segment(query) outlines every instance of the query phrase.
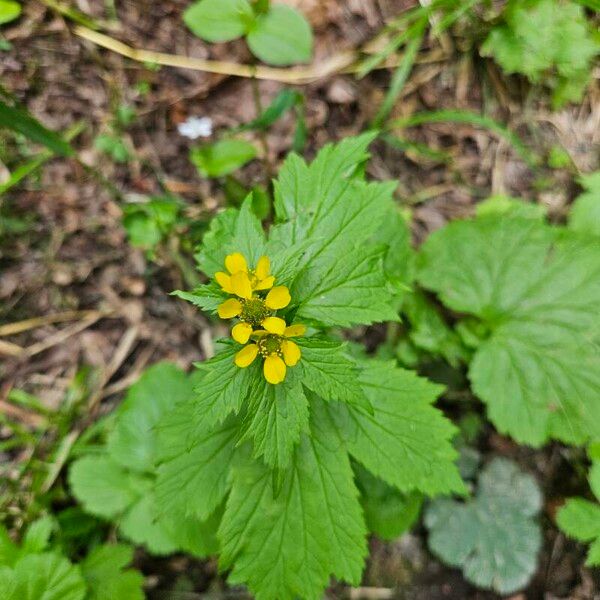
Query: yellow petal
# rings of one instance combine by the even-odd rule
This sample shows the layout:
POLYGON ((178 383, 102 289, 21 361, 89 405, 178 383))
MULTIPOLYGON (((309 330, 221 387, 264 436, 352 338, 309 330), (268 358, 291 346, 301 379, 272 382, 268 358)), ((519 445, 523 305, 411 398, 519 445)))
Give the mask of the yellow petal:
POLYGON ((242 305, 240 301, 236 299, 232 298, 222 303, 218 308, 218 313, 219 317, 223 319, 227 319, 235 317, 239 315, 242 309, 242 305))
POLYGON ((242 322, 235 325, 232 330, 231 335, 234 340, 241 344, 246 344, 250 338, 253 330, 251 325, 248 323, 242 322))
POLYGON ((306 326, 302 324, 296 324, 290 326, 285 329, 284 334, 285 337, 292 337, 303 336, 306 331, 306 326))
POLYGON ((281 346, 284 360, 287 365, 291 367, 297 364, 301 357, 301 353, 300 349, 297 344, 292 341, 288 340, 284 340, 281 346))
POLYGON ((264 330, 257 330, 252 333, 252 336, 256 338, 257 339, 259 339, 269 334, 269 332, 264 330))
POLYGON ((277 355, 274 354, 269 356, 265 360, 263 370, 265 378, 269 383, 274 384, 280 383, 285 379, 286 371, 286 366, 283 360, 277 355))
POLYGON ((235 358, 235 363, 238 367, 242 368, 246 368, 254 361, 258 354, 258 346, 255 344, 249 344, 236 353, 235 358))
POLYGON ((248 270, 247 263, 244 257, 241 253, 234 253, 225 257, 225 265, 227 269, 232 275, 237 273, 241 271, 246 273, 248 270))
POLYGON ((279 335, 283 334, 286 328, 286 321, 278 317, 268 317, 261 322, 265 330, 271 333, 279 335))
POLYGON ((288 288, 285 286, 276 286, 271 289, 268 294, 265 300, 267 307, 273 310, 281 309, 287 306, 291 302, 291 297, 288 288))
POLYGON ((257 264, 255 272, 256 276, 258 280, 262 280, 266 279, 269 275, 270 271, 270 259, 266 256, 261 256, 257 264))
POLYGON ((231 276, 231 285, 234 293, 238 296, 242 298, 249 299, 252 297, 252 290, 251 283, 247 272, 239 271, 231 276))
POLYGON ((231 280, 230 276, 223 272, 215 272, 215 278, 217 282, 225 292, 232 294, 234 293, 231 284, 231 280))
POLYGON ((256 290, 265 290, 270 289, 273 285, 275 281, 275 277, 273 276, 269 276, 264 279, 260 280, 259 280, 255 287, 256 290))

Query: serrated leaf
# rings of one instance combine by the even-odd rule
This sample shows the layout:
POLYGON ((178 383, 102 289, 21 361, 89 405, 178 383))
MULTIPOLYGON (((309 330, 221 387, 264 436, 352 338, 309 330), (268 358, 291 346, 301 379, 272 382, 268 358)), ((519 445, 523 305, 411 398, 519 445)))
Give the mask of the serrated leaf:
POLYGON ((13 569, 8 568, 0 569, 0 589, 2 593, 2 600, 83 600, 86 594, 86 586, 78 567, 74 566, 65 558, 56 554, 44 553, 27 555, 17 561, 13 569))
POLYGON ((584 188, 585 191, 576 198, 571 208, 569 216, 569 228, 575 231, 600 236, 600 170, 594 173, 580 178, 580 182, 584 188))
POLYGON ((224 421, 231 412, 237 414, 248 395, 252 383, 260 378, 260 365, 258 361, 249 367, 244 369, 237 367, 234 362, 234 357, 240 346, 232 346, 220 352, 211 359, 195 365, 199 368, 198 379, 193 396, 187 403, 186 413, 191 421, 188 436, 188 443, 192 445, 197 433, 191 425, 196 424, 201 433, 205 428, 224 421))
POLYGON ((223 42, 235 39, 245 34, 254 20, 254 15, 250 3, 246 0, 200 0, 188 7, 185 12, 183 18, 186 25, 195 35, 209 42, 223 42))
POLYGON ((259 15, 248 33, 247 42, 253 54, 261 60, 272 65, 285 66, 309 61, 312 54, 313 38, 310 26, 302 14, 290 6, 279 4, 273 4, 265 14, 259 15))
POLYGON ((168 513, 172 511, 187 516, 194 516, 202 520, 208 519, 223 499, 229 489, 228 472, 233 456, 238 433, 238 426, 235 420, 229 420, 222 424, 201 431, 191 420, 187 406, 183 405, 165 419, 159 430, 160 463, 157 470, 157 479, 155 487, 158 508, 160 512, 168 513), (189 435, 191 431, 195 432, 193 438, 189 435))
POLYGON ((534 517, 539 511, 541 504, 541 494, 534 479, 520 471, 516 465, 504 459, 495 459, 484 470, 481 477, 484 481, 474 499, 464 504, 448 499, 435 500, 427 510, 425 524, 430 531, 428 543, 432 551, 449 565, 460 567, 468 580, 479 587, 492 588, 500 594, 510 594, 524 587, 535 572, 537 564, 537 554, 541 545, 541 530, 534 517), (510 488, 516 482, 516 487, 510 488))
POLYGON ((222 546, 221 567, 231 569, 230 583, 245 583, 259 600, 273 599, 292 600, 297 597, 318 600, 331 574, 358 585, 366 552, 365 527, 347 455, 330 428, 322 427, 313 419, 311 436, 303 435, 291 466, 286 473, 280 492, 275 494, 271 472, 259 463, 244 461, 233 469, 233 486, 219 533, 222 546))
POLYGON ((419 491, 429 495, 453 492, 463 493, 465 488, 454 462, 457 455, 450 441, 456 431, 453 425, 431 404, 442 389, 409 371, 394 367, 391 363, 373 360, 365 364, 360 375, 361 385, 373 408, 373 413, 348 404, 331 405, 330 412, 347 444, 348 451, 372 473, 403 492, 419 491))
POLYGON ((242 427, 243 433, 241 440, 252 440, 255 458, 262 457, 268 466, 281 470, 287 469, 292 456, 294 448, 300 439, 301 434, 308 430, 309 418, 309 405, 299 378, 289 374, 281 385, 271 385, 262 377, 256 377, 252 382, 246 414, 242 427))
POLYGON ((131 387, 125 399, 119 408, 115 425, 109 436, 108 449, 113 460, 127 468, 142 472, 152 472, 155 462, 156 440, 156 427, 161 421, 163 416, 171 410, 179 403, 190 397, 193 387, 187 375, 175 365, 170 363, 159 363, 147 369, 134 386, 131 387))
POLYGON ((508 217, 502 219, 484 217, 471 221, 455 222, 430 237, 423 247, 420 257, 419 279, 424 286, 437 292, 444 303, 457 312, 469 313, 478 317, 484 332, 468 372, 474 391, 488 406, 489 417, 499 429, 521 442, 539 446, 551 437, 571 443, 582 443, 588 436, 600 438, 600 357, 595 346, 600 320, 600 240, 579 238, 550 228, 537 221, 508 217))
POLYGON ((298 364, 298 368, 302 375, 304 385, 325 400, 337 400, 350 403, 363 408, 370 412, 372 409, 358 381, 358 370, 356 365, 345 353, 346 344, 323 338, 301 338, 296 341, 302 352, 302 358, 298 364))
POLYGON ((357 324, 370 324, 375 322, 392 321, 398 320, 398 315, 392 304, 392 296, 386 286, 383 268, 383 259, 387 250, 385 247, 374 247, 367 250, 360 248, 348 253, 337 263, 327 262, 329 270, 315 268, 310 275, 321 274, 321 280, 309 289, 301 284, 295 284, 292 290, 293 297, 301 301, 296 315, 301 319, 345 327, 357 324))
POLYGON ((125 569, 131 562, 133 558, 133 549, 128 546, 116 544, 95 547, 81 563, 82 573, 87 583, 89 600, 144 600, 144 595, 142 587, 144 580, 143 576, 140 572, 133 569, 125 569))
POLYGON ((204 236, 202 245, 196 256, 200 269, 208 276, 212 278, 217 271, 223 271, 226 256, 234 252, 241 252, 251 265, 256 265, 258 260, 265 252, 266 239, 261 223, 256 217, 252 209, 251 197, 247 197, 240 210, 228 209, 213 219, 208 233, 204 236))
POLYGON ((208 284, 198 286, 191 292, 178 290, 171 293, 172 295, 189 302, 195 306, 207 312, 215 314, 220 304, 224 302, 228 296, 224 294, 220 287, 213 282, 208 284))

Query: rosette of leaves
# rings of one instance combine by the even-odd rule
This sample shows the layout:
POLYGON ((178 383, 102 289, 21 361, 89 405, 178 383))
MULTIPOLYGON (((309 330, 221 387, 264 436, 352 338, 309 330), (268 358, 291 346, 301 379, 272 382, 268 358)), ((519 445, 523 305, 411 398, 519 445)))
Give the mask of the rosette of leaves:
POLYGON ((433 501, 426 511, 425 524, 429 531, 428 543, 431 551, 447 564, 461 568, 466 579, 479 587, 490 588, 502 594, 510 594, 524 587, 536 570, 537 556, 541 543, 541 531, 536 519, 541 507, 542 498, 538 485, 533 477, 520 471, 518 467, 510 461, 498 458, 489 463, 479 477, 477 493, 473 499, 464 503, 445 498, 433 501))
POLYGON ((579 497, 569 499, 557 514, 557 522, 561 530, 571 537, 579 541, 590 543, 586 564, 590 566, 600 566, 600 455, 598 459, 594 461, 589 473, 589 485, 597 501, 593 502, 579 497))
POLYGON ((594 58, 600 50, 600 44, 593 33, 593 24, 587 20, 582 6, 568 0, 510 0, 503 12, 503 23, 493 28, 481 48, 481 54, 494 57, 506 73, 521 73, 534 83, 544 82, 553 89, 553 102, 556 107, 568 102, 579 102, 590 79, 594 58))
MULTIPOLYGON (((331 576, 358 585, 367 551, 367 528, 361 505, 376 506, 379 493, 362 498, 354 479, 351 459, 384 484, 382 494, 402 493, 410 497, 465 491, 454 461, 456 454, 451 442, 455 429, 432 404, 443 388, 385 361, 352 358, 344 342, 326 333, 332 329, 398 319, 394 306, 405 287, 407 265, 399 257, 411 254, 401 229, 389 239, 387 221, 403 225, 392 198, 394 183, 366 183, 363 168, 372 134, 324 147, 310 166, 293 154, 286 161, 275 184, 275 222, 266 234, 247 200, 240 210, 228 209, 215 218, 197 255, 199 267, 211 280, 231 253, 240 252, 251 266, 267 255, 277 284, 289 287, 292 302, 277 314, 289 324, 298 321, 310 325, 307 335, 295 339, 302 356, 279 385, 266 382, 257 363, 242 369, 235 365, 234 356, 239 347, 230 342, 213 358, 198 365, 199 381, 194 397, 183 401, 160 422, 156 501, 162 510, 204 520, 225 504, 217 535, 220 548, 219 567, 228 571, 231 584, 245 584, 258 599, 320 598, 331 576)), ((179 295, 211 313, 228 297, 218 285, 210 283, 179 295)))
POLYGON ((268 0, 260 0, 253 2, 246 0, 198 0, 187 9, 184 15, 184 22, 195 35, 209 42, 226 42, 244 36, 252 53, 261 60, 270 64, 283 66, 310 61, 312 53, 313 41, 312 31, 309 24, 301 13, 286 4, 273 4, 268 0))
POLYGON ((14 543, 10 538, 7 531, 0 524, 0 597, 4 600, 85 600, 143 600, 144 596, 142 589, 143 577, 137 570, 125 568, 131 563, 133 556, 133 548, 118 544, 108 544, 96 547, 76 566, 58 550, 49 546, 53 525, 49 518, 41 518, 30 525, 25 534, 21 545, 14 543))
POLYGON ((159 511, 154 491, 156 448, 156 428, 169 411, 179 402, 189 398, 193 392, 196 376, 189 377, 173 364, 160 363, 146 370, 137 383, 132 386, 116 414, 114 426, 105 445, 76 460, 71 467, 69 477, 72 492, 88 513, 117 524, 121 535, 134 543, 146 546, 150 552, 161 555, 183 550, 201 557, 214 553, 216 549, 214 533, 216 525, 214 521, 205 522, 170 511, 159 511))
POLYGON ((600 238, 546 225, 541 219, 529 217, 519 211, 510 211, 504 214, 485 214, 474 219, 454 222, 431 235, 422 247, 418 260, 418 279, 424 287, 436 293, 445 306, 455 312, 458 322, 456 329, 473 351, 468 373, 475 393, 486 404, 489 418, 498 429, 525 444, 540 446, 551 438, 574 444, 581 444, 600 437, 600 354, 597 349, 600 336, 600 238))

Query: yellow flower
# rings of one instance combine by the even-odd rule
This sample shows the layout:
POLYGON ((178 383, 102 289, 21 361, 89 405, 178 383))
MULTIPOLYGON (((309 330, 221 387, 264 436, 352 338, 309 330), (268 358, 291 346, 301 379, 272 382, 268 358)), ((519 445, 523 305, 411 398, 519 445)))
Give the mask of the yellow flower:
POLYGON ((255 269, 250 270, 244 256, 240 253, 234 253, 225 257, 225 266, 228 273, 222 272, 215 273, 215 278, 217 282, 226 293, 233 294, 244 299, 248 299, 252 298, 253 291, 262 291, 267 290, 273 287, 276 278, 270 274, 270 261, 267 256, 263 256, 259 259, 255 269))
POLYGON ((235 364, 241 368, 245 368, 252 364, 259 354, 264 358, 263 371, 265 379, 270 383, 275 385, 281 383, 285 379, 287 367, 294 367, 301 358, 301 351, 297 344, 288 338, 304 335, 306 327, 300 324, 293 325, 288 327, 283 319, 276 317, 269 317, 263 321, 264 330, 256 331, 250 335, 257 340, 245 346, 235 355, 235 364))

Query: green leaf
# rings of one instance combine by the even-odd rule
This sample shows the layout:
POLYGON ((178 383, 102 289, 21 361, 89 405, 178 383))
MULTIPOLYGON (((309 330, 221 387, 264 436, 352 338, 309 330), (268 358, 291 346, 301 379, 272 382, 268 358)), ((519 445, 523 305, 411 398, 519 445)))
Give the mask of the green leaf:
POLYGON ((19 555, 19 548, 11 539, 5 527, 0 523, 0 567, 5 565, 12 566, 19 555))
POLYGON ((426 511, 425 524, 429 531, 429 548, 447 564, 461 568, 467 580, 479 587, 491 588, 501 594, 511 594, 526 586, 536 570, 538 553, 542 539, 540 528, 535 519, 540 510, 542 497, 538 485, 532 477, 521 472, 515 464, 505 459, 495 459, 482 471, 478 492, 474 499, 464 504, 447 499, 435 500, 426 511))
POLYGON ((228 478, 229 467, 234 455, 234 449, 238 433, 238 425, 235 420, 229 420, 220 425, 200 430, 190 417, 188 407, 184 404, 170 414, 162 423, 159 430, 160 463, 157 472, 156 493, 158 509, 166 514, 172 511, 187 516, 194 516, 201 520, 208 519, 224 498, 230 486, 228 478))
POLYGON ((146 545, 154 554, 166 554, 174 552, 177 548, 157 515, 156 504, 151 479, 126 470, 107 456, 84 456, 72 465, 69 476, 72 493, 82 504, 86 512, 107 519, 116 521, 123 535, 135 543, 146 545))
POLYGON ((296 90, 286 88, 281 91, 273 100, 269 106, 255 119, 241 127, 240 130, 266 130, 286 113, 304 100, 304 96, 296 90))
POLYGON ((10 106, 0 100, 0 127, 5 127, 23 135, 33 142, 42 144, 55 153, 61 156, 72 156, 74 152, 70 145, 58 135, 45 127, 24 110, 15 106, 10 106))
POLYGON ((346 327, 356 324, 369 324, 378 322, 399 320, 398 314, 391 304, 391 293, 385 288, 386 283, 383 267, 383 262, 387 249, 384 245, 368 249, 360 248, 350 252, 336 263, 323 258, 320 263, 316 261, 311 264, 310 275, 312 279, 310 283, 306 279, 292 287, 292 298, 301 299, 297 314, 299 319, 346 327), (316 280, 315 275, 321 275, 320 281, 316 280), (320 264, 327 265, 327 271, 320 264), (295 295, 295 290, 301 290, 295 295))
POLYGON ((201 435, 205 428, 223 422, 227 416, 233 413, 238 413, 249 393, 250 388, 253 382, 259 379, 259 372, 260 366, 258 361, 249 367, 244 369, 237 367, 234 362, 234 357, 240 346, 231 346, 207 361, 196 365, 199 369, 197 386, 193 396, 181 410, 188 413, 190 421, 188 443, 192 444, 198 432, 201 435))
POLYGON ((361 492, 361 502, 369 530, 381 539, 390 541, 397 538, 410 529, 417 520, 419 516, 423 502, 423 496, 415 492, 406 495, 374 476, 357 463, 354 470, 357 476, 357 484, 361 492))
POLYGON ((129 508, 140 497, 140 491, 146 487, 144 480, 141 476, 129 473, 117 463, 107 456, 94 456, 90 455, 77 460, 73 464, 69 473, 69 484, 74 495, 83 505, 85 510, 91 514, 108 519, 115 518, 129 508))
POLYGON ((394 367, 391 363, 373 360, 366 362, 360 376, 361 385, 373 408, 373 412, 347 404, 330 405, 330 414, 337 425, 351 455, 364 465, 371 473, 403 492, 419 491, 429 495, 453 492, 464 493, 464 486, 454 462, 457 455, 450 441, 457 429, 436 409, 430 406, 442 389, 409 371, 394 367))
POLYGON ((164 417, 179 403, 191 397, 194 383, 183 371, 173 364, 164 362, 154 365, 145 371, 138 381, 130 388, 124 401, 119 408, 115 425, 108 439, 108 449, 112 459, 124 467, 141 472, 152 472, 155 463, 156 443, 156 429, 164 417))
POLYGON ((95 148, 111 157, 116 163, 127 163, 132 157, 129 148, 122 137, 118 135, 108 134, 101 134, 96 137, 94 141, 94 146, 95 148))
POLYGON ((262 457, 267 465, 276 469, 283 470, 288 467, 295 447, 299 441, 301 434, 308 430, 309 418, 309 407, 301 382, 289 371, 285 382, 279 385, 271 385, 261 376, 255 377, 249 392, 247 411, 243 426, 243 435, 240 441, 252 440, 254 447, 254 457, 258 458, 262 457))
MULTIPOLYGON (((556 518, 558 526, 569 536, 583 542, 591 542, 586 565, 592 566, 600 566, 600 504, 591 502, 582 498, 571 498, 558 512, 556 518)), ((594 461, 589 474, 589 483, 597 499, 600 500, 600 462, 594 461)))
POLYGON ((23 553, 27 554, 42 553, 47 548, 54 524, 53 519, 47 516, 36 520, 29 526, 25 534, 22 544, 22 549, 23 553))
POLYGON ((455 222, 431 236, 421 251, 419 278, 424 286, 438 293, 444 304, 456 312, 474 315, 477 319, 480 340, 469 370, 474 392, 488 405, 488 415, 499 430, 512 436, 519 442, 539 446, 551 437, 570 443, 582 443, 589 437, 600 437, 600 359, 594 341, 599 331, 600 303, 600 245, 596 239, 581 239, 532 220, 507 217, 500 219, 491 216, 471 221, 455 222))
POLYGON ((209 42, 224 42, 238 38, 245 34, 254 21, 254 14, 250 3, 246 0, 200 0, 187 8, 183 17, 185 24, 195 35, 209 42))
POLYGON ((409 333, 410 340, 419 348, 435 356, 441 356, 453 367, 468 359, 468 354, 461 343, 458 335, 445 322, 435 305, 420 291, 416 290, 415 292, 407 295, 403 307, 405 313, 411 326, 409 333))
POLYGON ((219 533, 222 546, 220 564, 223 569, 231 569, 230 584, 245 583, 258 600, 293 600, 298 597, 318 600, 331 574, 354 585, 359 584, 366 552, 366 531, 348 457, 330 428, 323 426, 316 417, 311 424, 311 436, 303 435, 290 467, 286 472, 279 493, 275 493, 272 474, 264 465, 247 459, 234 467, 232 475, 233 485, 219 533))
POLYGON ((270 243, 288 246, 304 242, 308 243, 297 266, 297 276, 290 288, 293 301, 299 304, 298 316, 321 323, 345 326, 354 324, 398 319, 392 307, 393 290, 388 289, 386 275, 381 265, 388 252, 388 246, 375 247, 371 241, 393 208, 392 194, 396 184, 368 184, 358 178, 356 172, 367 156, 367 148, 375 134, 369 133, 355 138, 348 138, 336 145, 325 146, 310 166, 293 154, 288 158, 275 185, 275 210, 280 223, 271 230, 270 243))
POLYGON ((143 586, 144 578, 140 572, 132 569, 126 569, 133 559, 133 549, 128 546, 116 544, 95 547, 81 563, 81 569, 88 587, 88 600, 144 600, 143 586))
POLYGON ((516 198, 512 198, 504 195, 496 195, 487 199, 476 205, 476 214, 478 217, 491 216, 501 217, 507 215, 525 218, 529 218, 540 221, 544 220, 547 212, 545 207, 539 204, 530 203, 516 198))
POLYGON ((600 236, 600 171, 581 177, 580 182, 585 191, 576 198, 571 208, 569 216, 569 228, 575 231, 600 236))
POLYGON ((196 287, 192 292, 188 292, 179 290, 172 292, 171 294, 196 306, 209 313, 216 314, 219 305, 225 301, 228 297, 214 281, 210 283, 196 287))
POLYGON ((0 0, 0 25, 10 22, 16 19, 20 16, 21 12, 21 6, 18 2, 11 0, 0 0))
POLYGON ((208 276, 212 278, 217 271, 224 271, 225 256, 234 252, 241 252, 245 257, 251 266, 255 266, 261 255, 265 254, 266 239, 261 223, 255 215, 252 209, 251 197, 247 197, 240 210, 230 209, 223 212, 213 219, 209 230, 204 236, 202 246, 196 255, 196 259, 201 270, 208 276))
POLYGON ((586 87, 593 58, 598 52, 600 46, 594 38, 582 8, 571 2, 557 2, 553 0, 536 0, 525 3, 511 2, 504 13, 505 24, 493 28, 481 48, 482 55, 493 56, 507 73, 523 73, 533 82, 543 81, 544 77, 554 69, 559 78, 557 83, 548 78, 549 83, 558 88, 559 94, 555 99, 558 105, 570 100, 578 101, 586 87))
POLYGON ((195 147, 190 152, 190 158, 192 162, 196 167, 201 175, 208 178, 219 177, 229 174, 237 170, 256 157, 257 153, 256 147, 251 143, 241 139, 225 139, 212 144, 195 147))
POLYGON ((66 558, 56 554, 46 553, 27 555, 17 561, 13 569, 7 568, 0 568, 0 588, 2 600, 83 600, 86 595, 86 586, 78 567, 73 566, 66 558))
POLYGON ((118 521, 120 531, 124 537, 136 544, 146 546, 151 553, 158 555, 164 555, 174 553, 178 548, 170 532, 169 528, 165 526, 163 515, 159 510, 156 495, 153 490, 148 489, 145 493, 141 494, 139 498, 122 516, 118 521))
POLYGON ((304 385, 325 400, 336 400, 349 403, 364 408, 368 411, 372 409, 358 381, 358 370, 356 365, 345 352, 347 344, 334 341, 324 338, 301 338, 296 341, 301 350, 302 356, 297 366, 301 373, 304 385))
POLYGON ((310 61, 312 54, 313 38, 310 26, 302 14, 288 6, 274 3, 270 8, 268 12, 257 17, 247 36, 247 42, 253 54, 261 60, 272 65, 285 66, 310 61))
POLYGON ((170 233, 176 223, 180 209, 180 204, 169 196, 154 198, 147 202, 127 204, 123 206, 123 225, 126 230, 129 241, 133 246, 145 249, 152 249, 170 233))

